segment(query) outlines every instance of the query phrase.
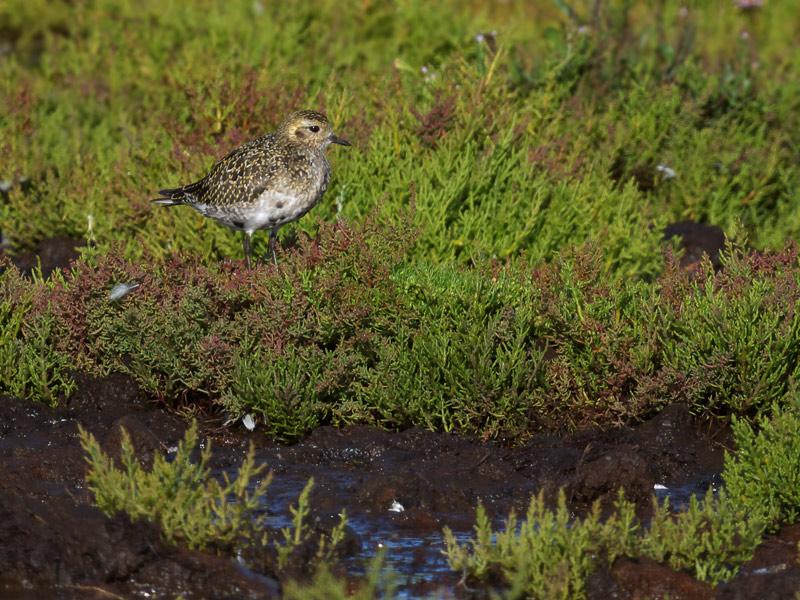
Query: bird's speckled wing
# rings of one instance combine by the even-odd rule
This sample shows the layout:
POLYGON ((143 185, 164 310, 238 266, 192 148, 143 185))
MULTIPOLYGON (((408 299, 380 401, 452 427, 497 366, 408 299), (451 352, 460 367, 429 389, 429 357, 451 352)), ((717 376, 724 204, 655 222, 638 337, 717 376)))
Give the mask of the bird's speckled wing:
POLYGON ((197 188, 192 191, 193 203, 217 207, 225 207, 233 205, 245 205, 256 202, 265 189, 274 186, 279 171, 275 151, 274 135, 267 135, 247 143, 232 151, 213 166, 208 175, 198 182, 197 188))

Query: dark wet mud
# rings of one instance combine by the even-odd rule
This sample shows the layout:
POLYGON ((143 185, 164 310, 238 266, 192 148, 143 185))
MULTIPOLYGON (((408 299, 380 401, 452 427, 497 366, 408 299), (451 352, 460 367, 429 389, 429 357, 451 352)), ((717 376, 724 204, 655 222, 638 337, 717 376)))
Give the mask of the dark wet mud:
POLYGON ((12 261, 25 275, 30 275, 35 268, 40 267, 42 276, 47 278, 57 268, 67 269, 71 263, 80 256, 80 247, 87 245, 83 240, 66 236, 60 236, 43 240, 32 250, 25 250, 9 254, 12 261))
MULTIPOLYGON (((479 499, 498 522, 513 508, 523 510, 531 495, 543 490, 551 502, 562 486, 576 515, 582 514, 596 498, 609 504, 619 486, 624 486, 646 519, 655 485, 662 496, 674 489, 688 496, 689 490, 703 491, 722 468, 723 448, 731 442, 726 428, 694 419, 683 406, 671 406, 650 421, 637 426, 602 432, 587 432, 566 438, 541 434, 519 448, 415 429, 394 433, 369 427, 321 428, 295 446, 270 444, 257 429, 250 433, 239 423, 223 428, 212 418, 202 424, 214 447, 214 468, 219 472, 235 470, 251 441, 256 445, 258 460, 267 463, 275 475, 265 508, 268 526, 278 528, 288 523, 288 509, 309 477, 314 477, 311 520, 323 528, 331 525, 345 508, 350 522, 343 565, 354 577, 364 569, 364 561, 382 547, 387 550, 387 563, 399 574, 406 597, 440 596, 468 597, 442 556, 441 528, 446 525, 465 537, 470 533, 479 499)), ((126 376, 114 375, 101 379, 81 378, 79 391, 58 410, 6 397, 0 403, 0 598, 101 598, 113 593, 121 597, 250 598, 279 597, 280 582, 269 570, 210 553, 165 546, 154 526, 131 522, 124 517, 107 518, 93 506, 84 482, 86 467, 77 434, 78 423, 92 431, 110 452, 118 448, 121 426, 130 431, 143 461, 154 452, 169 452, 183 435, 186 423, 147 399, 126 376)), ((800 530, 796 525, 767 540, 737 578, 716 590, 652 561, 623 559, 591 577, 588 589, 590 597, 777 598, 800 582, 797 548, 800 530)))
POLYGON ((664 239, 669 240, 673 238, 677 238, 679 246, 683 252, 680 261, 681 266, 687 267, 700 262, 704 256, 708 257, 715 269, 721 267, 720 255, 725 243, 725 236, 721 227, 688 221, 683 221, 668 225, 664 230, 664 239))
POLYGON ((248 573, 232 560, 211 554, 172 548, 161 542, 158 530, 149 524, 133 523, 121 516, 109 519, 91 505, 91 497, 84 484, 86 468, 76 429, 80 423, 113 448, 119 448, 120 426, 129 430, 142 458, 181 438, 185 426, 182 421, 147 403, 131 381, 119 375, 99 380, 83 379, 79 390, 63 408, 54 409, 9 398, 0 400, 0 598, 79 598, 144 597, 229 598, 260 598, 277 596, 277 582, 248 573))
MULTIPOLYGON (((309 477, 315 477, 312 505, 321 520, 330 522, 345 507, 352 532, 356 535, 360 548, 346 562, 354 574, 381 548, 386 549, 387 564, 407 583, 403 590, 411 597, 423 596, 432 591, 457 590, 459 575, 449 571, 443 550, 442 527, 449 526, 462 541, 471 537, 476 503, 482 502, 499 527, 511 509, 523 514, 531 496, 542 490, 553 505, 562 487, 576 516, 586 513, 596 499, 610 507, 620 486, 626 489, 630 498, 636 500, 641 518, 648 519, 654 489, 662 496, 676 489, 678 504, 694 492, 704 493, 722 467, 723 446, 730 441, 725 428, 696 424, 684 406, 672 406, 651 421, 640 426, 604 432, 587 432, 567 439, 544 434, 517 448, 415 429, 391 433, 368 427, 321 428, 295 447, 260 447, 257 457, 272 468, 276 476, 269 493, 271 522, 275 527, 288 524, 287 506, 295 499, 309 477)), ((230 460, 232 465, 239 462, 243 449, 239 446, 230 460)))

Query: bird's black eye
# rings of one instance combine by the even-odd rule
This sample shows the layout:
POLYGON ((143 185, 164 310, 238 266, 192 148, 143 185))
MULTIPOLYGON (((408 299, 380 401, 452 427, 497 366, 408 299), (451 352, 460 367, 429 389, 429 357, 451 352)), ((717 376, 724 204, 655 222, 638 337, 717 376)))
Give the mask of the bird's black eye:
POLYGON ((316 125, 311 125, 313 126, 309 126, 309 130, 315 133, 320 131, 320 127, 316 125))

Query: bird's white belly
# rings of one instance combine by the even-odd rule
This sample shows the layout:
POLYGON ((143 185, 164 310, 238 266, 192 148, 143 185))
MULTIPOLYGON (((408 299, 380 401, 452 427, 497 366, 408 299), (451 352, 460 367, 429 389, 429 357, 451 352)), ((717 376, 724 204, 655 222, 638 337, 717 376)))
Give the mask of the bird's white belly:
POLYGON ((250 232, 260 229, 280 226, 297 219, 309 209, 309 200, 297 195, 271 191, 263 193, 252 207, 245 211, 243 229, 250 232))

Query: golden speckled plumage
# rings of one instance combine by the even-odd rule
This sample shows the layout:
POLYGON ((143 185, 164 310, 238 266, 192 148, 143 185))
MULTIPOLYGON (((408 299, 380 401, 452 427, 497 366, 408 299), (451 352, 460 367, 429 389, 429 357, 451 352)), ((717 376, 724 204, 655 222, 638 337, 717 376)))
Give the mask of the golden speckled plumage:
POLYGON ((298 219, 319 202, 327 188, 330 175, 330 167, 325 155, 326 148, 332 143, 350 145, 347 141, 335 135, 326 116, 320 112, 305 110, 294 113, 281 123, 275 132, 257 138, 238 147, 215 164, 206 176, 198 181, 179 188, 160 190, 161 198, 155 199, 155 203, 171 206, 185 204, 229 227, 243 232, 246 261, 250 264, 250 238, 257 229, 270 229, 270 247, 274 261, 277 262, 274 248, 277 231, 283 225, 298 219))

